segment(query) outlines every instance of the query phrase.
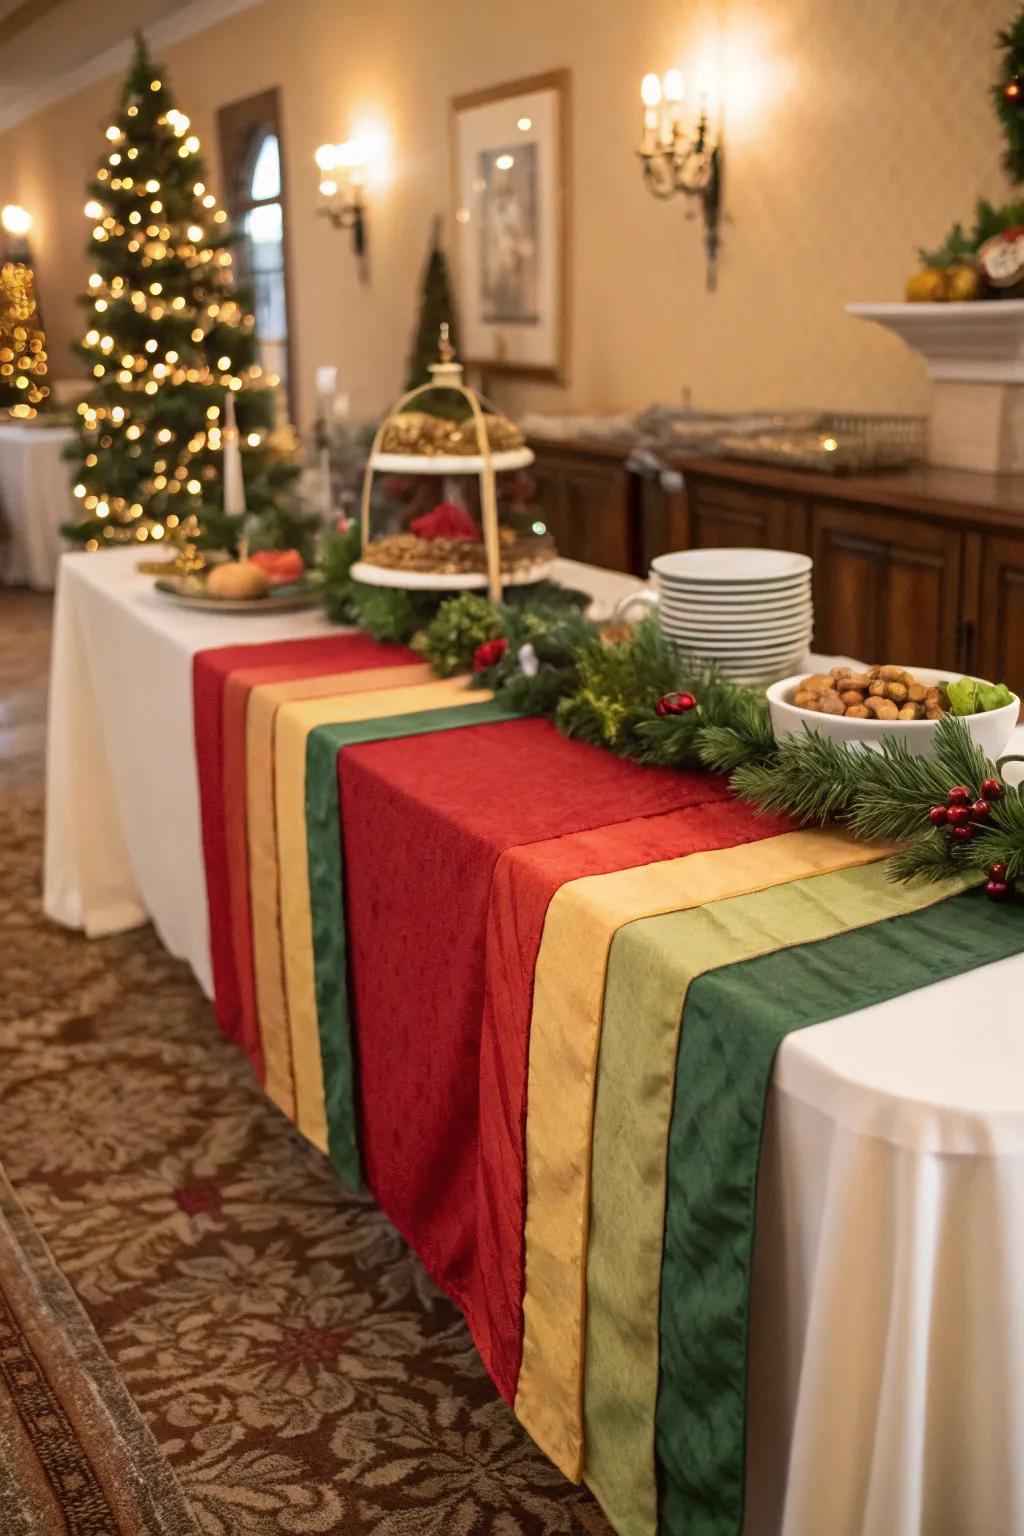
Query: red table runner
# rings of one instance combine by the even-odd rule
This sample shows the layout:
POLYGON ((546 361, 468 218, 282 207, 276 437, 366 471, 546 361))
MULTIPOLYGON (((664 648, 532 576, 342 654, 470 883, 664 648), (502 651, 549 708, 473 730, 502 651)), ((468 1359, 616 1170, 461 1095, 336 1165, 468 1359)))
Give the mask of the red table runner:
POLYGON ((257 1029, 253 1040, 251 1022, 254 1012, 251 974, 239 969, 235 947, 241 935, 243 952, 252 939, 248 913, 235 913, 228 853, 233 840, 245 842, 245 742, 244 695, 234 694, 234 709, 229 719, 224 715, 227 677, 250 668, 251 684, 304 677, 315 678, 328 672, 357 670, 416 661, 415 655, 404 647, 382 645, 361 634, 335 634, 317 638, 233 646, 196 653, 193 663, 193 710, 216 1017, 224 1034, 243 1046, 259 1073, 262 1063, 257 1029))
POLYGON ((357 1038, 362 1140, 368 1182, 388 1216, 465 1314, 485 1362, 507 1399, 514 1397, 520 1352, 524 1194, 523 1133, 532 977, 548 902, 563 880, 763 838, 781 829, 731 800, 725 781, 703 774, 644 768, 563 738, 545 721, 531 719, 346 748, 340 782, 350 963, 357 1038))

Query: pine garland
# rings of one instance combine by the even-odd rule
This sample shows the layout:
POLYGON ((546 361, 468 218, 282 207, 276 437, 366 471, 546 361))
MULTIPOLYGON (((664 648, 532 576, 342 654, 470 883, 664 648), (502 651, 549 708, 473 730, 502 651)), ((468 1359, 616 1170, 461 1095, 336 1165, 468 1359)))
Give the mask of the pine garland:
POLYGON ((1022 8, 1012 25, 997 34, 997 43, 1003 54, 997 78, 991 88, 992 102, 1004 134, 1006 145, 1002 159, 1003 168, 1013 182, 1024 182, 1024 8, 1022 8))
POLYGON ((624 638, 608 636, 581 611, 586 597, 545 584, 514 591, 499 605, 474 592, 453 597, 363 586, 350 580, 350 566, 358 555, 358 533, 349 532, 329 546, 320 563, 328 616, 360 624, 378 638, 410 641, 442 677, 465 671, 519 714, 549 717, 563 734, 641 762, 668 767, 696 767, 727 774, 737 795, 766 813, 788 813, 803 825, 839 824, 864 841, 900 845, 887 862, 892 879, 934 881, 958 874, 984 879, 993 865, 1003 865, 1002 882, 1024 878, 1024 798, 1020 790, 1000 784, 997 769, 977 747, 964 720, 950 714, 936 724, 934 757, 912 756, 903 737, 884 737, 879 751, 835 741, 812 729, 776 740, 764 694, 726 681, 680 654, 664 639, 656 619, 649 619, 624 638), (962 785, 974 806, 986 780, 995 780, 1002 796, 991 801, 987 817, 971 818, 971 836, 962 839, 930 822, 931 808, 946 805, 950 789, 962 785))

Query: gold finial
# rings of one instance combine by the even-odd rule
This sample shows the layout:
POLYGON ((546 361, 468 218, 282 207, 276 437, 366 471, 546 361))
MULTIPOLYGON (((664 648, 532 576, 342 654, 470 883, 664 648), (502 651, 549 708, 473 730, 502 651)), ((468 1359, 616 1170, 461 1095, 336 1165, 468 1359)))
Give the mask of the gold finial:
POLYGON ((446 321, 441 323, 440 330, 438 351, 441 362, 448 365, 455 359, 455 350, 450 339, 450 324, 446 321))

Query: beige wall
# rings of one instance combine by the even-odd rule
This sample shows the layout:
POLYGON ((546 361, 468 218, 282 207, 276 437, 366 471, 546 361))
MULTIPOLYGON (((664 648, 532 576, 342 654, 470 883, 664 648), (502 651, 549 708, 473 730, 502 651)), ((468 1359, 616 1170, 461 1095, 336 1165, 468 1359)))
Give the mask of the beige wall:
MULTIPOLYGON (((419 0, 269 0, 166 51, 162 62, 215 167, 212 124, 217 106, 274 84, 282 89, 289 197, 293 332, 302 419, 309 419, 315 366, 335 362, 360 414, 381 411, 401 384, 431 216, 449 207, 447 105, 449 96, 566 64, 573 70, 571 373, 568 386, 506 385, 499 394, 512 409, 622 408, 691 393, 693 404, 712 407, 816 405, 873 409, 919 409, 926 397, 921 368, 894 339, 843 315, 844 300, 899 298, 917 243, 937 241, 953 217, 969 217, 976 194, 1007 195, 998 167, 1000 142, 986 94, 995 63, 993 34, 1018 8, 1010 0, 699 0, 685 8, 676 0, 446 0, 427 8, 419 0), (700 224, 686 222, 682 200, 660 205, 643 190, 632 149, 638 134, 640 75, 714 56, 723 85, 727 140, 726 220, 717 294, 705 293, 700 224), (376 122, 389 136, 390 177, 370 198, 371 286, 360 287, 346 239, 317 217, 313 147, 347 137, 358 121, 376 122)), ((83 188, 97 161, 118 82, 110 80, 80 91, 0 137, 0 202, 23 202, 37 218, 34 239, 56 374, 78 372, 65 351, 80 322, 73 298, 85 285, 83 188)), ((87 25, 88 9, 74 0, 67 23, 87 25)))

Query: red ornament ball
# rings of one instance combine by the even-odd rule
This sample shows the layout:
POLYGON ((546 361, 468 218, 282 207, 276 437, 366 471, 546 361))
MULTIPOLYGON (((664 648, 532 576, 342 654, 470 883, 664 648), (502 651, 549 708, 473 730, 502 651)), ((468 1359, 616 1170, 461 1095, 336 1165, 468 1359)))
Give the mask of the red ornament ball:
POLYGON ((987 872, 990 879, 998 882, 1002 882, 1006 881, 1007 875, 1007 868, 1005 863, 1001 861, 997 861, 990 865, 987 872))
POLYGON ((969 805, 973 798, 971 791, 965 786, 955 786, 948 791, 947 798, 950 805, 969 805))
POLYGON ((669 692, 660 698, 656 705, 656 713, 661 717, 685 714, 695 708, 697 703, 695 696, 687 692, 669 692))
POLYGON ((951 806, 947 813, 947 818, 950 825, 955 829, 968 824, 971 818, 971 809, 969 805, 957 803, 951 806))
POLYGON ((990 806, 987 800, 983 799, 978 799, 973 804, 971 808, 971 813, 974 820, 979 821, 984 821, 988 819, 990 812, 990 806))
POLYGON ((980 786, 982 795, 987 801, 992 802, 1002 800, 1004 793, 1004 787, 998 778, 990 777, 984 780, 980 786))
POLYGON ((990 900, 998 902, 1007 900, 1013 893, 1012 884, 1004 880, 989 879, 985 887, 986 893, 990 900))
POLYGON ((966 841, 972 839, 975 834, 972 826, 969 824, 954 825, 952 829, 952 835, 960 841, 966 841))
POLYGON ((938 805, 932 807, 928 814, 930 822, 937 827, 946 824, 948 817, 948 809, 946 806, 938 805))

